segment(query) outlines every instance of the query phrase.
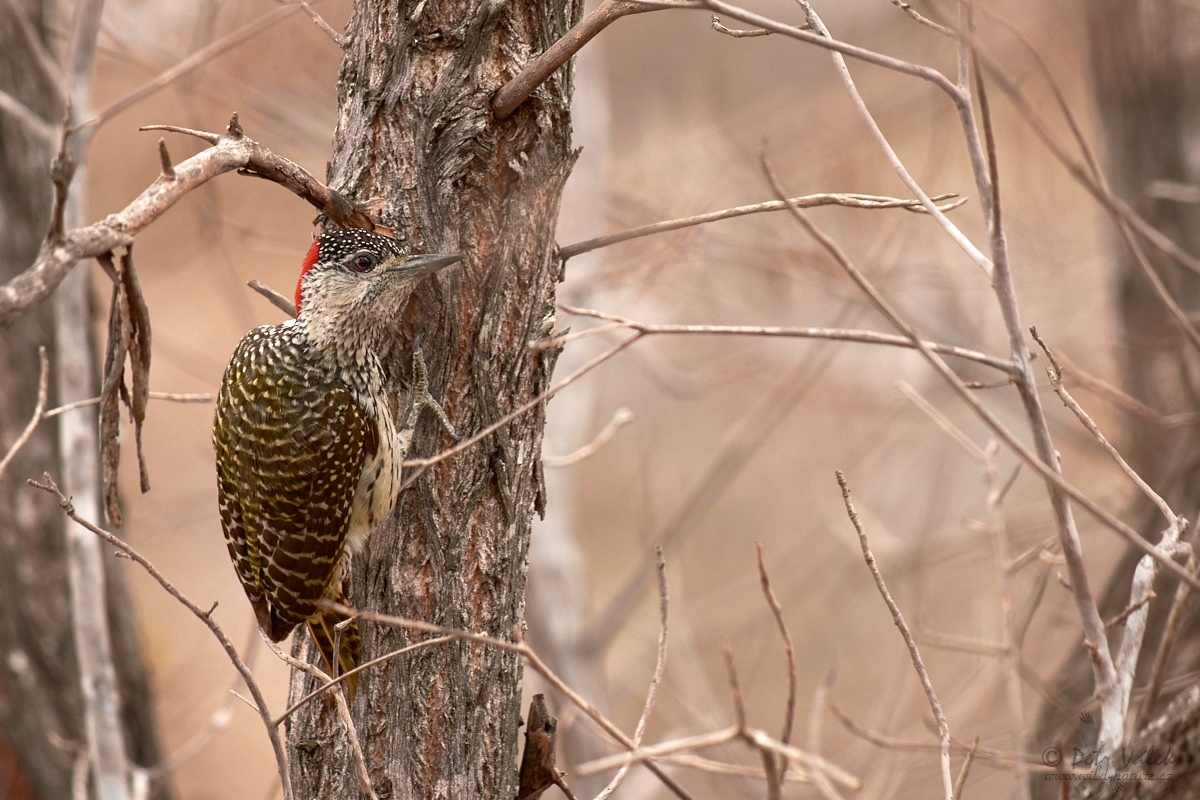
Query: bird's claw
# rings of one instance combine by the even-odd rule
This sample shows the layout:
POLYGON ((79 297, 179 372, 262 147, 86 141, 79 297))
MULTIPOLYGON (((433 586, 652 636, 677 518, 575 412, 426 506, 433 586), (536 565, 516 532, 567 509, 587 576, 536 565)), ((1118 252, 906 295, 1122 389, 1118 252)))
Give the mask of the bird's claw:
POLYGON ((420 347, 420 335, 414 338, 413 363, 413 381, 409 419, 409 425, 414 427, 422 409, 429 408, 433 413, 444 430, 457 442, 462 441, 441 405, 434 399, 429 390, 428 374, 426 365, 420 347))

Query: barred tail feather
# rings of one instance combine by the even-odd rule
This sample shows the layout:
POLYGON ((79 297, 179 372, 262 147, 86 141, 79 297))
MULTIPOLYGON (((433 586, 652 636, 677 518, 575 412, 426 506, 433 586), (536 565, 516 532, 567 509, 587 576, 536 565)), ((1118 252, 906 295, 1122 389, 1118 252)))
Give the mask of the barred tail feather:
MULTIPOLYGON (((360 662, 361 646, 357 625, 353 620, 339 628, 334 627, 351 617, 330 610, 322 609, 307 620, 307 625, 314 642, 321 653, 326 670, 334 677, 344 674, 357 667, 360 662)), ((345 682, 349 701, 353 703, 358 679, 358 674, 348 677, 345 682)), ((345 600, 340 590, 334 590, 326 598, 345 605, 345 600)))

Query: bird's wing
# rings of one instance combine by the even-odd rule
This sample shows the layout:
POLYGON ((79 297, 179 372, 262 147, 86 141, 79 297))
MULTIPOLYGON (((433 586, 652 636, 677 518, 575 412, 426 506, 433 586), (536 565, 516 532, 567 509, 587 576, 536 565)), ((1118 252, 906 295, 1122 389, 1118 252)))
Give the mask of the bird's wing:
POLYGON ((288 347, 287 332, 268 328, 250 332, 234 353, 219 395, 214 436, 218 465, 218 486, 223 527, 234 565, 265 631, 278 640, 316 611, 342 554, 353 499, 373 424, 344 383, 322 379, 311 364, 296 356, 296 348, 288 347))

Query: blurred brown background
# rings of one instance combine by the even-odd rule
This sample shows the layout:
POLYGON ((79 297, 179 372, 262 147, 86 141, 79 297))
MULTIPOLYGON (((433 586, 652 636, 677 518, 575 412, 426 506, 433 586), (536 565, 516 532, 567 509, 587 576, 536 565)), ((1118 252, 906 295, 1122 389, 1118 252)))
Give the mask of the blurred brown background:
MULTIPOLYGON (((776 734, 782 722, 787 677, 778 632, 760 591, 753 542, 759 542, 797 647, 799 691, 795 740, 806 744, 814 692, 834 669, 829 698, 861 725, 897 738, 934 743, 926 700, 863 562, 832 473, 845 470, 888 584, 915 631, 956 739, 1036 753, 1052 743, 1031 740, 1045 698, 1032 681, 1022 681, 1019 715, 1011 706, 1001 662, 994 656, 934 647, 938 636, 998 643, 1002 621, 981 466, 898 392, 897 380, 909 382, 982 445, 989 437, 914 353, 863 345, 774 339, 656 337, 642 342, 551 401, 547 455, 563 455, 587 443, 622 406, 636 418, 595 456, 573 467, 549 468, 550 512, 535 536, 529 618, 534 646, 561 647, 563 635, 595 635, 595 625, 688 502, 696 505, 667 550, 672 619, 667 677, 648 729, 647 742, 716 729, 734 720, 719 640, 732 643, 752 723, 776 734), (772 396, 782 417, 738 467, 719 469, 701 496, 689 499, 737 430, 758 430, 772 396)), ((854 112, 825 52, 777 36, 736 40, 713 32, 706 12, 660 12, 621 20, 586 49, 577 66, 576 140, 584 149, 564 201, 558 241, 563 244, 649 222, 773 198, 757 159, 763 147, 791 195, 833 191, 908 196, 854 112)), ((289 295, 312 233, 310 207, 265 182, 227 174, 190 196, 138 238, 138 265, 154 326, 153 391, 216 393, 227 357, 245 330, 283 317, 244 285, 254 277, 289 295)), ((654 322, 890 328, 786 213, 732 220, 621 245, 569 261, 559 300, 654 322)), ((300 12, 108 121, 96 137, 89 158, 88 219, 120 209, 158 174, 155 135, 136 131, 156 122, 216 130, 237 110, 247 134, 323 176, 336 114, 337 48, 300 12)), ((1122 346, 1109 253, 1111 232, 1097 204, 1059 167, 1009 103, 993 98, 1008 235, 1024 319, 1080 365, 1115 382, 1122 346)), ((235 642, 245 642, 274 710, 284 707, 286 670, 258 642, 248 604, 229 564, 217 518, 209 406, 153 403, 143 434, 154 491, 139 497, 132 450, 122 466, 128 539, 201 606, 219 600, 216 616, 235 642)), ((236 674, 208 632, 137 570, 129 572, 168 753, 180 751, 221 712, 229 722, 174 773, 180 798, 269 797, 275 780, 273 759, 255 713, 229 696, 236 674)), ((1008 347, 987 280, 926 216, 896 210, 829 209, 813 215, 927 337, 1003 355, 1008 347)), ((123 97, 195 49, 277 7, 268 0, 177 2, 110 0, 93 91, 96 108, 123 97)), ((977 243, 987 239, 954 110, 930 85, 851 62, 860 89, 901 157, 928 191, 971 195, 951 216, 977 243)), ((626 731, 634 728, 654 662, 658 601, 651 584, 601 648, 563 668, 626 731)), ((1041 50, 1093 140, 1085 31, 1080 4, 1010 0, 989 6, 1015 23, 1041 50)), ((835 37, 954 73, 953 45, 881 0, 818 5, 835 37)), ((820 751, 865 781, 860 798, 906 797, 938 785, 936 755, 882 749, 854 737, 825 712, 820 751)), ((1072 598, 1053 578, 1057 565, 1036 559, 1013 578, 1018 614, 1049 576, 1023 651, 1031 671, 1047 684, 1082 638, 1072 598)), ((1045 401, 1068 478, 1108 507, 1122 511, 1131 488, 1048 391, 1045 401)), ((1003 503, 1013 554, 1022 553, 1054 532, 1044 486, 1024 470, 1003 503)), ((1050 96, 1027 55, 1003 30, 984 21, 980 35, 1040 108, 1051 109, 1050 96)), ((758 796, 762 781, 680 769, 678 779, 699 797, 758 796)), ((1081 532, 1095 585, 1102 586, 1121 549, 1115 537, 1080 515, 1081 532)), ((967 796, 1019 796, 1025 785, 1010 766, 977 762, 967 796)), ((557 706, 577 758, 611 752, 578 716, 557 706)), ((1013 428, 1027 429, 1011 388, 982 391, 1013 428)), ((616 340, 602 336, 567 347, 560 377, 616 340)), ((1094 397, 1080 399, 1118 442, 1123 419, 1094 397)), ((663 789, 635 769, 618 797, 658 797, 663 789)), ((732 744, 707 756, 760 768, 757 754, 732 744)), ((316 7, 337 29, 350 13, 347 0, 327 0, 316 7)), ((761 3, 754 9, 797 22, 801 12, 786 2, 761 3)), ((195 140, 169 136, 176 160, 198 150, 195 140)), ((562 314, 558 325, 580 331, 594 322, 562 314)), ((1017 462, 1002 451, 999 474, 1006 480, 1017 462)), ((792 785, 786 796, 816 796, 812 787, 792 785)), ((967 379, 993 379, 981 369, 962 367, 967 379)))

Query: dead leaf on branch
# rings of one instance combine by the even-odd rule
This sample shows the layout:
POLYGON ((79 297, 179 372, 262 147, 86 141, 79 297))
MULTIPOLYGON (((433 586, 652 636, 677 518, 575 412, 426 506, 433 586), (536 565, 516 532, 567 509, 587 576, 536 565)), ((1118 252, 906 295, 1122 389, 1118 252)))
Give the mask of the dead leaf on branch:
POLYGON ((143 493, 149 491, 150 485, 142 447, 142 430, 149 394, 148 378, 151 353, 151 335, 148 309, 138 283, 132 257, 132 247, 128 247, 117 263, 110 252, 98 257, 98 261, 113 283, 113 288, 100 405, 99 429, 103 487, 106 517, 114 526, 124 524, 119 502, 118 473, 120 454, 119 431, 119 415, 121 402, 128 408, 134 429, 140 476, 140 488, 143 493), (128 361, 130 374, 128 385, 125 376, 125 368, 128 361))

